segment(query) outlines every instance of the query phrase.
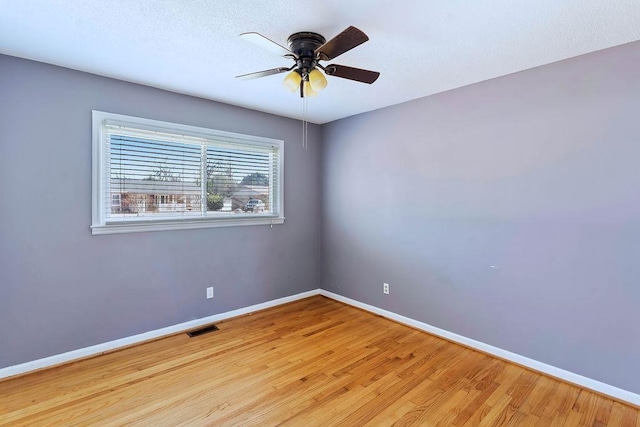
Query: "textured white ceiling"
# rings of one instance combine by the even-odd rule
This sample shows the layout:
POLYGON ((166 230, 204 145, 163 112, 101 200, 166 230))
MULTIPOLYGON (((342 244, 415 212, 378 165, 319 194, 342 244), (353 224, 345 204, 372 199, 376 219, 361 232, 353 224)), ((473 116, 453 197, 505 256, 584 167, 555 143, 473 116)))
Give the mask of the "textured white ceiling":
POLYGON ((258 0, 0 0, 0 53, 26 58, 295 118, 302 118, 302 100, 281 88, 282 74, 249 81, 234 80, 235 75, 290 65, 287 60, 240 39, 240 32, 256 31, 285 46, 288 35, 298 31, 315 31, 330 39, 351 24, 368 34, 370 41, 330 62, 379 71, 382 75, 372 86, 329 76, 329 86, 316 98, 308 99, 309 122, 323 123, 556 61, 640 39, 640 0, 476 0, 420 1, 324 0, 320 1, 258 0))

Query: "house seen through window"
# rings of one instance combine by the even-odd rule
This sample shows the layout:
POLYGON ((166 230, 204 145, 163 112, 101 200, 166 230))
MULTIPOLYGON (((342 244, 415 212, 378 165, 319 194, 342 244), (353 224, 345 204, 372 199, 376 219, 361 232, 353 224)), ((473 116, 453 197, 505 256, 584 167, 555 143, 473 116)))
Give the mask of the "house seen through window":
POLYGON ((282 141, 117 115, 94 111, 94 211, 93 226, 94 234, 117 232, 229 225, 282 223, 282 174, 281 167, 283 147, 282 141))

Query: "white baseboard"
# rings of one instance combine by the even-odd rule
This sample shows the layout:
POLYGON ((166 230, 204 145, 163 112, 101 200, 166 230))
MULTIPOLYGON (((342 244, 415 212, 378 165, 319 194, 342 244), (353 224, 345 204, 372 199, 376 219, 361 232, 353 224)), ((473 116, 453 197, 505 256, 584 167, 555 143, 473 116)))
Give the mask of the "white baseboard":
POLYGON ((124 347, 150 340, 196 328, 205 325, 287 303, 319 294, 320 289, 310 291, 230 311, 202 318, 120 339, 115 340, 100 344, 67 352, 60 354, 0 369, 0 379, 38 370, 111 351, 124 347))
POLYGON ((486 353, 531 369, 634 405, 640 407, 640 395, 522 356, 433 326, 383 309, 354 300, 325 290, 316 289, 310 291, 202 318, 128 337, 56 355, 0 369, 0 379, 66 363, 79 359, 89 357, 153 339, 189 330, 201 326, 291 302, 316 295, 321 295, 384 317, 389 319, 486 353))
POLYGON ((392 312, 351 299, 325 290, 320 290, 320 294, 327 297, 398 322, 463 345, 531 369, 596 392, 631 404, 635 406, 640 406, 640 395, 635 393, 606 384, 529 358, 524 356, 501 349, 433 326, 392 312))

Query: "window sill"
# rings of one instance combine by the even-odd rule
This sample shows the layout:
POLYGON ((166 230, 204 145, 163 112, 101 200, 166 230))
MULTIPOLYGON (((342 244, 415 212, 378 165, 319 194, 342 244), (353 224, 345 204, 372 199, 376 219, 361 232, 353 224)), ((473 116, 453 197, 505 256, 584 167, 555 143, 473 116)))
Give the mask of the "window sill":
POLYGON ((93 225, 91 228, 92 235, 97 235, 127 233, 174 230, 194 229, 235 226, 270 225, 284 224, 284 217, 260 217, 258 218, 237 218, 206 220, 177 220, 155 221, 147 221, 120 223, 113 223, 105 225, 93 225))

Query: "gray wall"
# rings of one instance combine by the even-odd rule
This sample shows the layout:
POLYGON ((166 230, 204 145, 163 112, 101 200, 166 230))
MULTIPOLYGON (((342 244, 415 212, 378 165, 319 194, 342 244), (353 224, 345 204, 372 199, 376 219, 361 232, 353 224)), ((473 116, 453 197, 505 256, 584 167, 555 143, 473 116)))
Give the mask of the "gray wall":
POLYGON ((323 189, 324 287, 328 290, 640 394, 640 114, 640 43, 634 43, 519 73, 339 121, 323 126, 323 189), (382 282, 391 283, 391 295, 382 295, 382 282))
POLYGON ((56 67, 0 55, 0 368, 255 304, 319 287, 320 233, 320 127, 309 125, 309 151, 301 146, 302 124, 298 121, 56 67), (90 233, 91 209, 91 113, 92 109, 285 140, 285 224, 277 226, 255 226, 94 236, 90 233), (215 285, 215 299, 206 301, 205 287, 215 285))

